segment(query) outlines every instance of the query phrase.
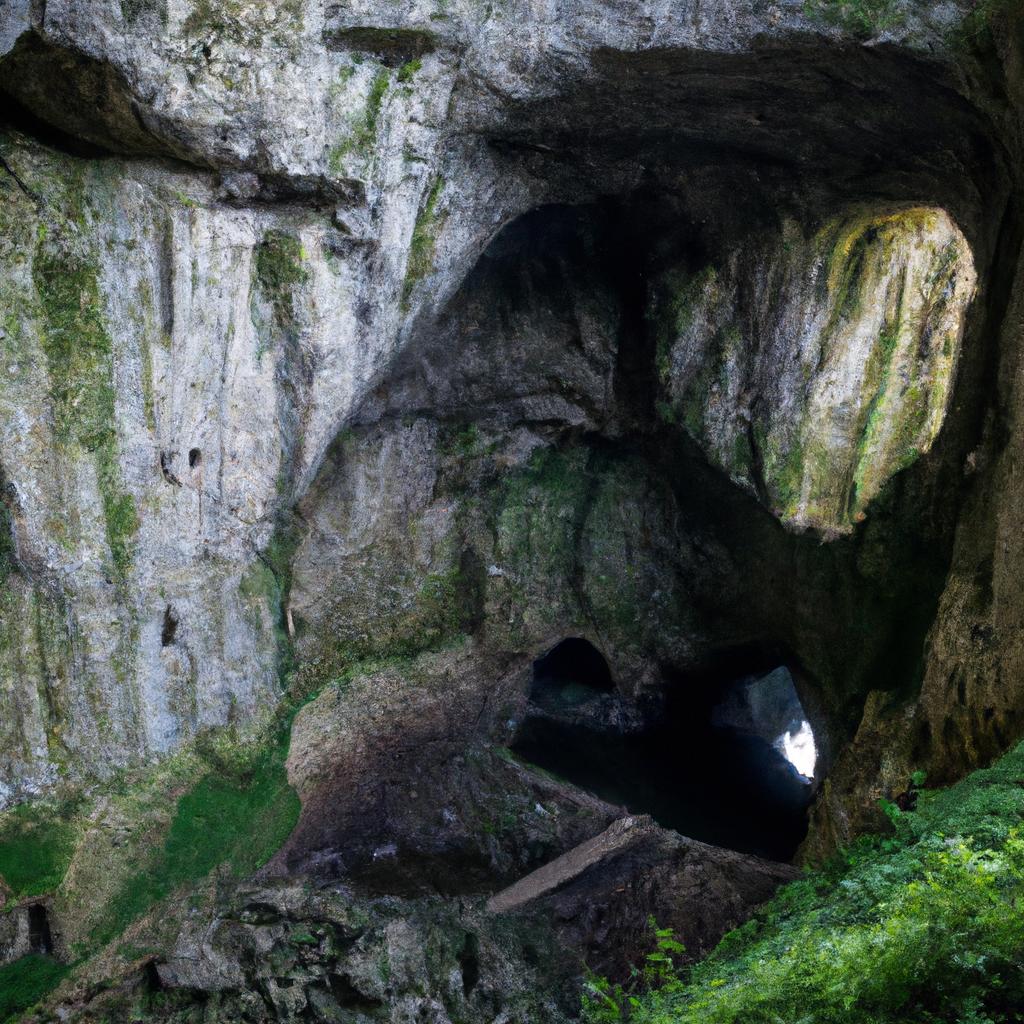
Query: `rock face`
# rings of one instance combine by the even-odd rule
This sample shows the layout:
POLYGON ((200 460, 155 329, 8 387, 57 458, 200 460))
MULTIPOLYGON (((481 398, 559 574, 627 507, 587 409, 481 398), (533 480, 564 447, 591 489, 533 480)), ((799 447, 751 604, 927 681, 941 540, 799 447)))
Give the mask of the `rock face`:
MULTIPOLYGON (((656 717, 666 700, 787 663, 820 744, 823 784, 806 853, 823 853, 874 823, 876 796, 901 789, 915 768, 950 779, 1021 735, 1019 461, 1021 34, 1016 12, 999 15, 995 37, 957 34, 971 3, 900 3, 900 17, 866 45, 855 27, 814 20, 800 0, 494 2, 257 4, 231 0, 0 0, 0 439, 0 808, 71 786, 90 788, 220 736, 291 735, 286 775, 303 802, 298 824, 258 885, 214 878, 192 918, 180 891, 155 944, 156 984, 197 991, 223 1018, 493 1020, 506 996, 522 1020, 557 1019, 569 1006, 531 1002, 529 986, 571 980, 576 962, 542 968, 541 939, 505 936, 481 908, 487 897, 600 833, 624 813, 505 756, 527 709, 532 663, 565 637, 585 637, 606 658, 625 721, 656 717), (389 979, 369 967, 386 947, 407 965, 389 979), (322 916, 293 875, 339 903, 322 916)), ((561 914, 572 956, 606 939, 623 956, 639 949, 636 908, 687 916, 675 895, 708 872, 741 873, 721 920, 692 939, 700 948, 789 874, 650 830, 640 850, 544 901, 539 918, 561 914), (611 907, 611 932, 580 910, 595 893, 611 907), (620 883, 638 896, 629 916, 612 894, 620 883)), ((76 878, 103 878, 121 837, 169 828, 173 811, 106 799, 94 808, 54 908, 68 960, 93 930, 76 878)), ((113 961, 108 950, 65 1003, 81 1010, 113 961)), ((24 952, 22 919, 4 918, 5 947, 24 952)), ((124 985, 142 984, 136 957, 124 985)))
POLYGON ((668 277, 660 305, 664 323, 658 362, 666 397, 662 415, 681 419, 716 464, 764 499, 786 523, 830 533, 851 530, 891 476, 929 450, 943 423, 976 277, 968 241, 943 211, 918 209, 829 223, 812 239, 804 239, 796 225, 783 225, 779 249, 771 254, 736 252, 721 272, 712 264, 693 277, 668 277))
MULTIPOLYGON (((848 180, 852 167, 875 178, 872 190, 945 201, 988 258, 977 194, 991 184, 982 116, 951 91, 943 67, 847 47, 836 63, 807 49, 816 25, 784 5, 763 16, 737 3, 709 15, 687 5, 652 8, 642 29, 609 9, 569 5, 554 18, 526 16, 530 29, 509 48, 505 26, 524 21, 514 9, 448 5, 431 15, 397 6, 382 23, 363 10, 324 6, 110 2, 95 9, 63 3, 5 5, 1 83, 14 104, 16 124, 71 156, 10 133, 5 144, 6 480, 17 575, 11 584, 1 799, 9 801, 63 777, 90 777, 174 749, 204 726, 259 720, 277 701, 278 650, 293 537, 287 509, 320 515, 306 493, 342 425, 422 407, 429 417, 593 429, 613 436, 635 428, 652 388, 664 390, 663 412, 683 418, 710 456, 790 524, 848 531, 890 475, 930 446, 943 418, 974 274, 967 240, 945 212, 865 205, 848 180), (534 275, 534 285, 579 294, 571 318, 536 303, 506 333, 517 355, 495 362, 479 296, 511 286, 500 275, 502 251, 486 248, 502 226, 540 205, 629 195, 637 230, 597 233, 556 278, 534 275), (840 141, 829 113, 814 115, 798 100, 817 89, 826 63, 848 93, 865 74, 902 84, 840 141), (662 381, 644 380, 644 343, 631 343, 649 300, 605 248, 625 239, 650 268, 650 301, 676 319, 658 341, 662 381), (782 159, 780 140, 800 138, 800 161, 822 161, 798 203, 763 168, 782 159), (702 181, 715 174, 749 182, 751 228, 742 241, 720 188, 702 197, 702 181), (855 151, 884 137, 913 108, 918 124, 883 170, 855 151), (747 80, 770 51, 766 85, 789 89, 747 118, 747 80), (691 281, 694 321, 668 292, 699 247, 711 256, 691 281), (700 105, 724 112, 714 125, 651 113, 700 105), (951 147, 979 175, 966 184, 939 160, 951 147), (821 206, 858 203, 830 226, 809 230, 821 206), (602 96, 621 91, 619 124, 608 125, 602 96), (439 359, 445 334, 458 348, 456 375, 439 359), (557 154, 577 154, 588 170, 581 180, 557 154), (416 353, 434 351, 410 394, 416 353), (773 237, 762 222, 773 206, 785 215, 773 237)), ((432 516, 436 549, 401 570, 421 590, 462 558, 442 519, 432 516)), ((936 8, 897 30, 905 46, 934 45, 952 15, 936 8)), ((404 542, 385 493, 361 499, 366 526, 404 542)), ((696 631, 679 614, 660 612, 678 650, 696 631)), ((293 618, 326 597, 298 588, 293 618)), ((514 460, 552 437, 521 436, 514 460)), ((393 568, 363 566, 379 591, 393 568)), ((349 581, 351 605, 376 610, 349 581)), ((539 242, 525 221, 518 245, 539 242)))
POLYGON ((778 886, 799 876, 797 869, 695 842, 655 826, 649 818, 623 818, 601 833, 489 899, 486 909, 495 914, 531 911, 555 922, 556 932, 569 948, 583 949, 590 969, 612 976, 623 974, 623 960, 637 964, 650 949, 650 918, 656 915, 659 927, 670 928, 686 950, 686 959, 698 959, 707 953, 725 932, 750 916, 751 908, 766 901, 778 886))

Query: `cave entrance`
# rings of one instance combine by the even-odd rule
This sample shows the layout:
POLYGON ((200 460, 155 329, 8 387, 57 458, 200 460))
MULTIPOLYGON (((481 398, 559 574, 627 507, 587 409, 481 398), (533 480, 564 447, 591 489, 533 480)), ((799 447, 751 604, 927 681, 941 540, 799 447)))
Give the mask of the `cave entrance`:
POLYGON ((546 654, 534 662, 531 695, 534 700, 546 701, 556 699, 571 701, 575 698, 587 698, 596 693, 609 693, 614 691, 614 685, 608 663, 601 653, 586 639, 579 637, 571 637, 559 643, 546 654))
POLYGON ((700 841, 780 861, 791 860, 807 832, 807 811, 815 792, 816 753, 813 731, 786 665, 744 674, 726 668, 710 678, 669 680, 663 705, 656 711, 646 710, 608 686, 612 674, 596 649, 567 640, 535 663, 530 708, 512 746, 521 758, 634 813, 648 813, 661 825, 700 841))

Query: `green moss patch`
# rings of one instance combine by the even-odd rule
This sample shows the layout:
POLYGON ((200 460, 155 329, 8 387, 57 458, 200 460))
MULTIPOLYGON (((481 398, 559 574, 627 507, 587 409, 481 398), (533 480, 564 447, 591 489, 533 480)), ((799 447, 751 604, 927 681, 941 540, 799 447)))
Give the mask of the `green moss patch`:
POLYGON ((445 186, 444 178, 437 176, 427 196, 426 201, 417 218, 410 243, 408 263, 403 288, 403 306, 407 308, 409 298, 415 284, 433 272, 436 249, 436 240, 443 218, 438 212, 438 205, 445 186))
POLYGON ((140 525, 132 496, 123 487, 118 461, 113 370, 113 347, 104 322, 98 279, 98 265, 62 241, 60 231, 42 237, 33 262, 33 278, 43 316, 43 346, 49 372, 56 439, 66 450, 77 448, 93 455, 104 514, 105 530, 116 579, 123 581, 130 569, 134 535, 140 525))
POLYGON ((20 805, 0 817, 0 879, 10 892, 12 900, 42 895, 54 891, 63 880, 73 853, 76 832, 67 815, 60 809, 47 804, 20 805))
POLYGON ((289 732, 283 728, 273 744, 238 747, 226 741, 208 747, 204 754, 213 767, 180 798, 163 845, 156 852, 149 864, 130 878, 111 901, 102 924, 93 935, 94 942, 101 945, 117 936, 126 926, 180 886, 203 878, 218 866, 241 878, 260 868, 279 849, 296 824, 300 809, 298 797, 288 782, 285 767, 289 732))
POLYGON ((276 312, 282 319, 291 318, 294 290, 307 281, 309 275, 301 242, 297 237, 272 229, 263 238, 255 251, 255 270, 258 283, 273 304, 276 312))
POLYGON ((355 155, 367 160, 372 156, 376 142, 382 108, 391 80, 389 71, 381 66, 372 79, 362 115, 355 124, 349 136, 337 144, 329 154, 329 167, 332 173, 339 174, 344 172, 345 157, 355 155))
POLYGON ((38 1002, 58 985, 71 968, 51 958, 38 955, 30 955, 0 967, 0 1022, 6 1023, 17 1019, 18 1015, 38 1002))

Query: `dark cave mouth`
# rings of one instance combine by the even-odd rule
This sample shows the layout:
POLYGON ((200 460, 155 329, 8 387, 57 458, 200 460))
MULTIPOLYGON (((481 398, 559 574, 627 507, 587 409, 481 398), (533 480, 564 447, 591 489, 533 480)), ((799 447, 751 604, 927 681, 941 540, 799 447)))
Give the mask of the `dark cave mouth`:
POLYGON ((788 667, 777 664, 772 670, 738 675, 725 669, 716 679, 701 678, 699 687, 677 680, 667 687, 663 707, 646 714, 616 692, 606 660, 585 639, 568 638, 534 663, 530 710, 513 743, 512 750, 524 760, 635 814, 648 813, 661 825, 696 840, 777 861, 791 861, 808 830, 808 810, 818 787, 813 782, 817 767, 813 730, 801 704, 788 667))

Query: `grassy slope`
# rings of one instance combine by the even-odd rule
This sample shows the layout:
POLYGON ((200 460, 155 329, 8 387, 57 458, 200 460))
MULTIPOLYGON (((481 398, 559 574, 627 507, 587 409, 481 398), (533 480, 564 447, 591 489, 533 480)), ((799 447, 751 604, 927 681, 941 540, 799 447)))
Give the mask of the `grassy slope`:
POLYGON ((756 919, 726 937, 710 958, 631 1001, 590 998, 586 1016, 593 1021, 629 1020, 641 1024, 839 1024, 928 1024, 935 1021, 986 1024, 1024 1020, 1024 743, 988 770, 978 771, 948 790, 922 793, 916 812, 901 814, 893 808, 894 836, 865 838, 826 865, 783 889, 756 919))
MULTIPOLYGON (((181 755, 182 771, 166 771, 170 792, 156 795, 155 803, 173 801, 164 830, 141 811, 135 829, 150 833, 146 843, 149 853, 107 894, 93 893, 104 904, 97 909, 88 941, 75 946, 74 955, 84 961, 176 889, 199 881, 221 865, 237 877, 248 875, 268 861, 290 833, 299 815, 299 798, 288 784, 284 766, 288 741, 288 728, 283 728, 263 743, 237 744, 226 738, 212 738, 196 752, 181 755), (182 792, 176 791, 182 772, 191 779, 182 792)), ((72 882, 64 878, 75 850, 74 837, 87 830, 88 807, 43 805, 16 809, 0 817, 0 876, 16 898, 65 890, 72 882)), ((49 993, 71 969, 47 957, 27 956, 0 969, 0 1023, 13 1018, 49 993)), ((110 798, 117 800, 115 784, 110 798)))

